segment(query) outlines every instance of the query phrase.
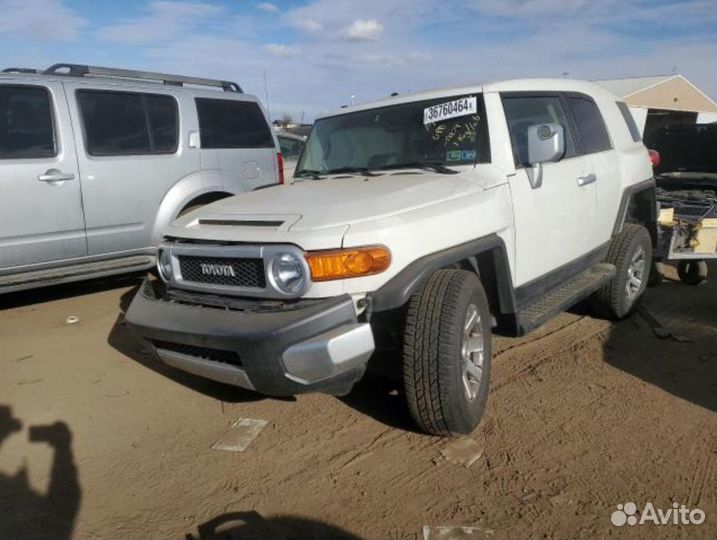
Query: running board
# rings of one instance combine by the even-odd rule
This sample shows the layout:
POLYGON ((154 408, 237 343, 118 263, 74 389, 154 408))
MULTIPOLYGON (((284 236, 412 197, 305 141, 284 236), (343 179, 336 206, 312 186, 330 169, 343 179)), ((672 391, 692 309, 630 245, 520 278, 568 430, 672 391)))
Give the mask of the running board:
POLYGON ((539 298, 521 308, 518 314, 519 331, 525 334, 535 329, 551 318, 587 297, 615 276, 616 270, 614 265, 606 263, 600 263, 588 269, 560 284, 539 298))
POLYGON ((104 276, 147 269, 154 265, 155 257, 147 255, 139 255, 114 259, 27 272, 5 275, 0 275, 0 292, 7 292, 41 286, 82 280, 87 278, 104 276))

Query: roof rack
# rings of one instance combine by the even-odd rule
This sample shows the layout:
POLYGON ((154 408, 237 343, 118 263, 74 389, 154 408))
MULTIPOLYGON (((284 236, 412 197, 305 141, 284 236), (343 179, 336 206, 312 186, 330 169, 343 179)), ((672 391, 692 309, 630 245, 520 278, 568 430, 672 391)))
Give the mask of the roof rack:
POLYGON ((1 71, 4 73, 18 73, 35 74, 39 73, 37 69, 30 68, 10 67, 11 68, 6 68, 1 71))
POLYGON ((216 80, 196 77, 190 77, 144 71, 120 69, 96 66, 63 63, 59 63, 51 66, 42 73, 49 75, 61 74, 80 77, 88 75, 133 79, 161 81, 163 84, 181 86, 186 84, 217 87, 221 88, 225 91, 243 93, 241 88, 236 82, 216 80))

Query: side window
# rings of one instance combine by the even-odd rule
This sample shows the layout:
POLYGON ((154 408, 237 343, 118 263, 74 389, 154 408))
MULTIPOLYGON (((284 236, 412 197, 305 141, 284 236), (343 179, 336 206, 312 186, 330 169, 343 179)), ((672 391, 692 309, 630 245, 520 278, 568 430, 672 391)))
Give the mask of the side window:
POLYGON ((565 110, 561 100, 558 96, 516 96, 503 96, 502 101, 508 126, 516 166, 528 166, 528 129, 530 125, 545 123, 559 123, 564 127, 566 142, 566 150, 565 157, 575 156, 575 146, 565 110))
POLYGON ((282 154, 285 159, 297 159, 299 156, 304 145, 301 141, 278 135, 279 144, 282 154))
POLYGON ((25 86, 12 86, 0 85, 0 159, 18 159, 47 158, 56 156, 56 148, 54 135, 53 118, 49 92, 45 87, 25 86))
POLYGON ((638 128, 633 116, 628 107, 624 102, 615 102, 622 115, 624 119, 633 141, 637 142, 641 141, 641 134, 638 128))
POLYGON ((172 97, 163 95, 90 90, 79 90, 77 94, 84 126, 86 150, 93 156, 164 154, 176 152, 178 143, 178 113, 176 101, 172 97))
POLYGON ((568 100, 572 109, 576 121, 580 144, 580 149, 581 153, 585 154, 604 151, 610 149, 611 145, 604 121, 598 107, 593 100, 585 96, 569 96, 568 100))
POLYGON ((201 147, 205 149, 258 148, 274 148, 274 143, 268 123, 257 103, 222 99, 195 98, 199 118, 201 147))

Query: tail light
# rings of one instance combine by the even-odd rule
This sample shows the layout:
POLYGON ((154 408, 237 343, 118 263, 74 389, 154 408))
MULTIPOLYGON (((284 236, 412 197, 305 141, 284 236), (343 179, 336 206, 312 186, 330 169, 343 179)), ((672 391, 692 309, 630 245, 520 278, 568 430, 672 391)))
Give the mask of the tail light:
POLYGON ((279 184, 284 184, 285 182, 284 169, 283 157, 281 152, 277 152, 277 164, 278 170, 279 184))
POLYGON ((649 156, 653 169, 659 167, 659 166, 661 162, 661 157, 658 151, 649 148, 648 152, 649 156))

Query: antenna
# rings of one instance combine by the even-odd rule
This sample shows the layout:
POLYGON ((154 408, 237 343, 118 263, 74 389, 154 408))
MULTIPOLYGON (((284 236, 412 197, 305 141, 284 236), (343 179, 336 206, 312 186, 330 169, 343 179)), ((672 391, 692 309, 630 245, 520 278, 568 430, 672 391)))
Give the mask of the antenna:
POLYGON ((263 72, 263 77, 265 93, 265 97, 267 112, 268 117, 269 115, 269 119, 271 119, 271 111, 269 98, 269 94, 267 80, 266 69, 264 69, 263 72))

